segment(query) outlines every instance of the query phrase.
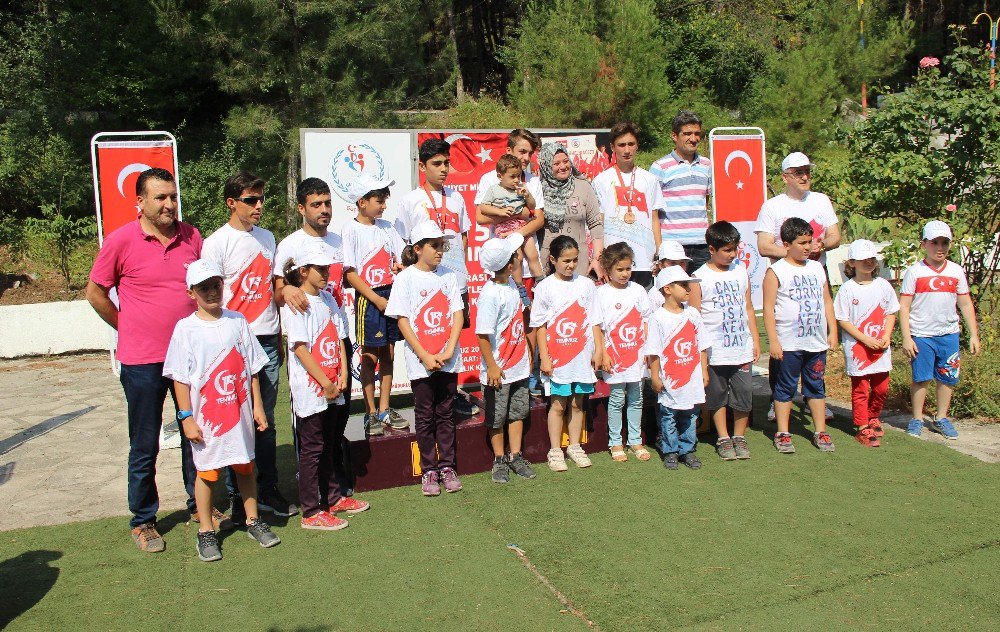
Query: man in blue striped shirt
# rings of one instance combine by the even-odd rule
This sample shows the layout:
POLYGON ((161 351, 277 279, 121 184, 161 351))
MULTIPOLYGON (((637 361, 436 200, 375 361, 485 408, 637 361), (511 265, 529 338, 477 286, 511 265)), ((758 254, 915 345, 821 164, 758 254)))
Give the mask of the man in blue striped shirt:
POLYGON ((677 241, 683 245, 686 255, 692 259, 687 269, 696 270, 709 260, 709 254, 704 235, 709 225, 707 200, 711 185, 711 164, 708 158, 698 154, 697 149, 702 137, 702 121, 696 114, 688 110, 683 110, 675 117, 672 124, 672 137, 675 143, 674 151, 653 163, 649 170, 659 180, 665 204, 665 216, 662 223, 662 238, 677 241))

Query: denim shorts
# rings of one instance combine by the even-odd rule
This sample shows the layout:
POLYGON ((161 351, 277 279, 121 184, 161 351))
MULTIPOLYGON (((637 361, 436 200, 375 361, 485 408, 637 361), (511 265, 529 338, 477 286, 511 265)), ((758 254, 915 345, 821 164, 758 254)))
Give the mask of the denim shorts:
POLYGON ((804 397, 814 399, 825 399, 825 384, 824 380, 827 351, 814 352, 806 351, 785 351, 779 366, 778 374, 773 393, 773 399, 777 402, 790 402, 795 395, 800 378, 802 385, 802 393, 804 397))
POLYGON ((917 383, 924 382, 934 379, 943 384, 953 386, 958 383, 960 368, 959 341, 959 333, 954 333, 933 337, 912 337, 918 349, 917 355, 911 362, 913 381, 917 383))

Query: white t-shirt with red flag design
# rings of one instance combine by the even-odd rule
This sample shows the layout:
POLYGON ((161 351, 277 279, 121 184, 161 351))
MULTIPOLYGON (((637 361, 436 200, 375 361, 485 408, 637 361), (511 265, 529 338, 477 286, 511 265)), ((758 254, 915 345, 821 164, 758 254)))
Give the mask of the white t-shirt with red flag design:
MULTIPOLYGON (((456 274, 444 265, 439 265, 435 271, 422 271, 414 265, 405 269, 397 275, 388 300, 385 315, 390 317, 407 318, 410 326, 424 350, 432 355, 445 351, 451 334, 455 312, 461 312, 464 305, 456 274)), ((408 376, 411 380, 429 377, 428 372, 408 342, 404 342, 404 351, 408 376)), ((464 371, 460 346, 456 343, 456 349, 450 360, 438 371, 456 373, 464 371)))
MULTIPOLYGON (((325 411, 329 404, 323 393, 323 387, 308 372, 294 353, 295 343, 305 343, 308 350, 328 378, 335 383, 339 380, 341 371, 350 369, 341 365, 341 341, 347 334, 347 324, 344 312, 329 294, 322 292, 315 296, 307 294, 310 304, 306 312, 297 314, 287 307, 281 307, 281 317, 285 327, 288 349, 288 375, 293 410, 297 416, 304 417, 325 411)), ((345 400, 342 394, 332 402, 338 405, 344 404, 345 400)))
POLYGON ((681 313, 673 313, 664 308, 657 309, 649 321, 645 355, 659 357, 660 378, 665 388, 657 396, 658 404, 673 410, 688 410, 705 402, 705 392, 702 372, 701 351, 708 349, 710 345, 700 314, 693 307, 685 307, 681 313))
MULTIPOLYGON (((342 238, 339 234, 329 231, 324 237, 318 237, 307 234, 302 228, 289 235, 278 244, 275 258, 274 277, 284 277, 284 265, 300 251, 304 243, 312 240, 320 242, 326 245, 335 261, 330 267, 328 284, 325 289, 336 301, 338 306, 345 307, 345 297, 343 283, 344 255, 342 238)), ((348 335, 345 329, 344 336, 348 335)))
POLYGON ((205 471, 232 465, 249 463, 254 459, 255 427, 252 410, 252 377, 267 364, 268 358, 242 315, 234 311, 224 309, 220 318, 213 321, 206 321, 193 314, 179 321, 174 329, 163 366, 163 376, 190 386, 193 417, 202 431, 204 443, 192 443, 192 454, 196 470, 205 471))
MULTIPOLYGON (((493 354, 494 360, 504 373, 502 384, 508 384, 527 378, 530 372, 530 362, 527 350, 523 312, 523 304, 513 281, 502 285, 490 279, 483 287, 477 301, 477 313, 475 327, 476 334, 488 335, 493 354)), ((483 361, 480 376, 480 383, 485 385, 487 381, 487 365, 483 361)))
MULTIPOLYGON (((767 199, 762 206, 754 231, 758 233, 764 232, 773 236, 777 244, 781 244, 780 230, 783 222, 792 217, 797 217, 809 223, 813 231, 813 238, 817 240, 823 239, 828 228, 837 224, 838 219, 829 197, 822 193, 810 191, 800 200, 791 199, 786 193, 767 199)), ((825 265, 827 253, 823 252, 817 259, 825 265)))
MULTIPOLYGON (((877 339, 884 335, 885 316, 899 312, 899 302, 893 289, 887 280, 876 276, 870 284, 859 284, 852 278, 842 285, 834 301, 834 312, 837 320, 850 322, 865 334, 877 339)), ((842 329, 841 340, 845 355, 846 372, 850 376, 860 376, 887 372, 891 371, 891 349, 879 350, 871 350, 842 329)))
POLYGON ((366 225, 355 220, 345 223, 342 229, 344 256, 344 271, 355 269, 363 281, 373 288, 391 285, 395 275, 392 270, 395 265, 401 261, 402 251, 405 245, 397 232, 387 220, 376 219, 373 225, 366 225))
POLYGON ((701 279, 700 287, 702 293, 701 314, 710 343, 709 364, 713 366, 742 365, 753 361, 754 345, 747 310, 746 294, 750 282, 746 267, 736 259, 728 270, 719 272, 704 264, 692 276, 701 279))
POLYGON ((901 296, 913 296, 909 321, 911 336, 922 337, 933 337, 960 332, 957 296, 969 294, 968 282, 963 268, 957 263, 947 260, 941 268, 935 269, 928 265, 924 259, 906 269, 901 286, 901 296))
POLYGON ((636 166, 629 174, 622 174, 613 166, 595 177, 592 183, 604 216, 604 241, 605 247, 615 243, 627 242, 634 250, 633 271, 650 271, 655 254, 653 226, 660 226, 658 211, 666 208, 659 180, 648 171, 636 166))
POLYGON ((273 234, 265 229, 255 226, 249 231, 240 230, 226 223, 204 240, 201 257, 217 263, 225 279, 223 300, 226 308, 241 313, 247 320, 253 333, 260 336, 276 335, 280 331, 277 307, 273 300, 272 278, 276 248, 273 234))
POLYGON ((575 275, 571 281, 562 280, 553 274, 541 281, 534 290, 534 300, 531 310, 530 327, 546 327, 547 350, 553 366, 552 377, 541 375, 547 392, 551 381, 563 384, 576 383, 596 383, 596 376, 591 363, 595 348, 592 327, 600 322, 594 306, 596 287, 593 281, 585 276, 575 275))
MULTIPOLYGON (((440 192, 421 187, 413 190, 402 197, 398 206, 395 227, 402 239, 407 243, 411 243, 410 236, 414 227, 429 219, 436 222, 445 234, 461 235, 468 232, 471 226, 463 196, 447 186, 440 192)), ((464 292, 468 282, 466 255, 461 238, 448 240, 449 249, 443 253, 441 264, 453 270, 456 275, 460 290, 464 292)))
POLYGON ((646 338, 646 322, 654 309, 644 288, 636 283, 630 281, 625 288, 619 289, 608 283, 597 288, 596 293, 594 315, 600 317, 599 325, 604 333, 605 349, 611 360, 611 372, 604 375, 604 379, 608 384, 639 382, 645 373, 645 357, 643 352, 646 338))

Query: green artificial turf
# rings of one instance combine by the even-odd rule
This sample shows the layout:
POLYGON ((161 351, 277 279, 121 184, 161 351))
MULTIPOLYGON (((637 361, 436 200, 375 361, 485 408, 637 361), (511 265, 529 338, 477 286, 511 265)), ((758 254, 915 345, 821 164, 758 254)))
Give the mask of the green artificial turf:
POLYGON ((300 530, 297 518, 275 524, 283 544, 263 551, 241 531, 226 535, 223 561, 199 563, 186 511, 160 514, 168 551, 144 556, 130 542, 125 518, 0 533, 0 626, 12 618, 9 630, 85 629, 394 630, 584 630, 588 628, 506 546, 515 543, 543 576, 600 630, 727 629, 770 630, 891 629, 895 630, 994 629, 1000 616, 996 581, 1000 558, 1000 512, 995 501, 999 468, 890 430, 881 449, 865 449, 845 434, 846 422, 837 422, 832 432, 838 451, 823 455, 809 445, 802 423, 793 423, 798 454, 787 456, 775 452, 764 434, 774 427, 765 423, 749 434, 752 461, 722 463, 705 444, 699 450, 706 467, 667 473, 657 461, 615 464, 606 453, 595 456, 592 469, 555 474, 540 466, 535 481, 513 480, 506 486, 493 485, 486 474, 464 476, 464 492, 424 499, 416 486, 364 494, 374 509, 351 519, 351 528, 333 533, 300 530))

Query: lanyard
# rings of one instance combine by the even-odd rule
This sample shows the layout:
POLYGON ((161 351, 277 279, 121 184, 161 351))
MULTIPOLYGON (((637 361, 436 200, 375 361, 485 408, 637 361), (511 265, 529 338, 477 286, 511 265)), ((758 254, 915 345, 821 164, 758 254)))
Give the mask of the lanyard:
MULTIPOLYGON (((634 187, 636 175, 636 169, 632 169, 630 182, 627 189, 628 194, 627 197, 627 201, 630 207, 632 206, 634 195, 634 187)), ((615 165, 615 169, 617 176, 622 188, 626 189, 622 173, 617 165, 615 165)))
POLYGON ((433 215, 429 218, 437 223, 440 229, 444 232, 446 220, 443 211, 446 211, 446 199, 443 189, 441 193, 442 199, 442 207, 438 207, 435 202, 431 191, 425 184, 422 188, 427 196, 430 203, 429 210, 433 215))

